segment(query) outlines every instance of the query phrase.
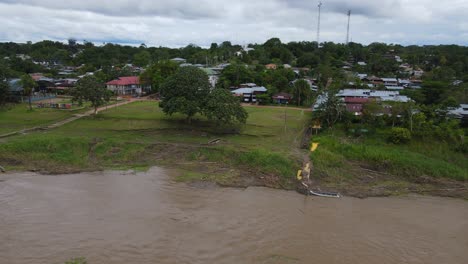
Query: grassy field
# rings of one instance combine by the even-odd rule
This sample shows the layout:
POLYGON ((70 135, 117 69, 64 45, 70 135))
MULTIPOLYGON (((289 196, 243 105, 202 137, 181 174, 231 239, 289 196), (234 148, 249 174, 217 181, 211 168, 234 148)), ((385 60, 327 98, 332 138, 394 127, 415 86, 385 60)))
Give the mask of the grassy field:
POLYGON ((189 126, 182 115, 165 116, 155 102, 146 101, 133 103, 104 111, 94 117, 86 117, 52 130, 12 137, 0 144, 0 164, 8 169, 27 170, 36 170, 47 173, 64 173, 104 169, 131 169, 143 170, 155 165, 178 169, 180 173, 176 181, 209 181, 228 186, 248 186, 257 185, 289 189, 295 187, 295 174, 302 164, 304 155, 309 155, 313 163, 312 179, 316 188, 339 191, 347 195, 362 197, 400 194, 411 192, 468 198, 468 166, 466 155, 454 151, 450 145, 442 142, 413 142, 407 145, 388 144, 382 136, 351 137, 338 130, 324 132, 314 137, 312 141, 321 143, 318 150, 312 154, 299 148, 304 129, 310 122, 312 113, 298 109, 246 107, 250 117, 238 134, 230 127, 219 127, 198 116, 189 126))
POLYGON ((0 163, 14 169, 32 169, 56 173, 111 168, 143 168, 155 165, 174 167, 191 172, 180 177, 207 179, 207 175, 223 175, 215 180, 221 184, 245 185, 245 175, 256 175, 258 179, 262 179, 259 184, 275 187, 279 184, 290 185, 296 170, 300 167, 303 153, 297 148, 301 140, 302 131, 310 118, 311 112, 292 109, 246 107, 249 114, 248 122, 239 133, 233 133, 231 128, 219 127, 199 117, 189 126, 183 116, 177 115, 171 117, 165 116, 155 102, 136 102, 131 104, 101 112, 97 117, 87 117, 50 131, 15 137, 0 146, 0 163), (214 139, 219 139, 218 144, 208 144, 214 139))
POLYGON ((48 108, 34 108, 30 112, 28 104, 16 104, 18 105, 13 105, 8 108, 0 108, 0 135, 1 135, 20 130, 34 127, 47 125, 66 118, 71 116, 77 113, 83 112, 83 109, 72 111, 74 110, 63 110, 48 108))
POLYGON ((360 192, 369 194, 384 195, 406 192, 415 192, 440 194, 445 195, 456 194, 455 190, 463 197, 468 198, 466 190, 468 179, 468 164, 466 154, 454 151, 452 146, 446 143, 437 141, 425 142, 415 140, 407 145, 396 145, 389 143, 381 136, 371 136, 367 138, 359 138, 349 137, 338 131, 324 133, 315 137, 312 141, 320 143, 319 150, 311 154, 311 159, 313 160, 316 179, 322 186, 356 194, 360 192))

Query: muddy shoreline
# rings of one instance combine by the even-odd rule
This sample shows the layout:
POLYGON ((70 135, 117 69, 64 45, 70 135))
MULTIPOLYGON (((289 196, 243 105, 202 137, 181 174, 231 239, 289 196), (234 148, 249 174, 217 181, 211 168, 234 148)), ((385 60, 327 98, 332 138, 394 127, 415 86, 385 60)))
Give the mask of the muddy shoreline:
MULTIPOLYGON (((439 179, 428 177, 422 177, 411 179, 404 179, 383 173, 370 172, 346 182, 338 182, 328 178, 326 175, 318 173, 311 178, 313 189, 317 190, 338 192, 344 196, 357 198, 388 197, 415 194, 442 197, 458 198, 468 200, 468 182, 458 181, 446 179, 439 179)), ((202 179, 180 180, 195 186, 215 186, 223 188, 234 188, 265 187, 275 189, 294 191, 302 193, 300 184, 292 177, 290 182, 285 183, 281 181, 279 176, 260 172, 246 168, 230 168, 215 163, 205 167, 205 164, 194 164, 198 166, 183 167, 169 164, 161 165, 153 165, 160 167, 176 171, 178 175, 185 171, 192 171, 214 176, 208 180, 202 179), (227 181, 220 181, 216 179, 216 175, 225 173, 227 171, 235 172, 236 176, 231 178, 227 181)), ((136 169, 129 166, 125 168, 86 168, 82 169, 65 167, 44 169, 22 170, 23 169, 7 171, 7 173, 33 172, 43 175, 53 175, 74 174, 96 172, 102 172, 111 170, 124 171, 142 171, 149 170, 152 166, 136 169)))

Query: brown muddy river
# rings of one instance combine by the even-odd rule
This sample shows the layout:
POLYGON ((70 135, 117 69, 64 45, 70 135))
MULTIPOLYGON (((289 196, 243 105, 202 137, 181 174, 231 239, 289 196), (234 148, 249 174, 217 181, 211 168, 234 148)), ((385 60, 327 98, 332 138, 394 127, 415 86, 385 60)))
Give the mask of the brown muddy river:
POLYGON ((394 198, 375 198, 362 200, 353 198, 333 199, 307 197, 291 192, 261 188, 233 189, 193 186, 173 182, 165 170, 154 168, 147 173, 104 172, 73 175, 47 176, 30 173, 0 175, 0 264, 32 263, 57 264, 74 257, 86 257, 89 264, 102 263, 122 264, 133 263, 355 263, 361 264, 408 263, 468 264, 468 201, 417 196, 394 198))

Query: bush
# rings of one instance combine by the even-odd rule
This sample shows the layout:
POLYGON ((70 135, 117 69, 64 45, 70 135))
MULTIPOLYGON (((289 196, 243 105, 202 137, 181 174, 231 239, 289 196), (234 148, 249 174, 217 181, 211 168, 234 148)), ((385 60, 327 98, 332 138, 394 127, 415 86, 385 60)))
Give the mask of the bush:
POLYGON ((404 128, 400 128, 396 127, 398 128, 392 128, 391 133, 390 131, 389 141, 395 144, 401 144, 409 142, 411 139, 411 133, 408 129, 404 128))
POLYGON ((462 143, 456 147, 456 151, 466 154, 468 154, 468 144, 467 142, 463 142, 465 143, 462 143))

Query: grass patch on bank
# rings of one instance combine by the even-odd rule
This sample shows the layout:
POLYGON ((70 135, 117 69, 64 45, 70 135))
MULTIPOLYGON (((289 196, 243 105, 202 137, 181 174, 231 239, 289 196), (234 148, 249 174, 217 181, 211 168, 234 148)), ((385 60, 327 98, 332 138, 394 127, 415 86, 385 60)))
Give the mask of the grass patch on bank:
MULTIPOLYGON (((213 168, 233 169, 251 175, 277 175, 282 181, 293 180, 301 161, 301 153, 297 149, 300 143, 303 130, 310 119, 310 112, 294 109, 245 107, 249 114, 248 123, 235 133, 230 127, 220 127, 199 116, 191 124, 187 124, 183 115, 165 116, 156 101, 137 102, 100 112, 97 116, 89 116, 55 129, 9 138, 0 145, 0 165, 13 168, 22 166, 26 169, 36 169, 48 171, 53 163, 52 169, 59 172, 73 171, 78 168, 85 169, 145 168, 155 165, 183 168, 180 164, 186 162, 201 163, 205 162, 214 163, 213 168), (219 143, 213 145, 207 144, 214 139, 219 139, 219 143)), ((224 183, 233 177, 222 173, 217 173, 215 178, 224 183)))
POLYGON ((315 166, 322 172, 328 175, 335 176, 340 173, 350 174, 350 165, 347 161, 357 162, 373 170, 387 173, 409 179, 420 177, 426 177, 445 178, 459 180, 468 180, 468 166, 465 155, 451 150, 447 144, 442 142, 432 142, 428 143, 418 142, 406 145, 396 145, 387 143, 384 139, 379 140, 373 139, 359 139, 351 138, 340 135, 323 134, 314 138, 314 142, 319 142, 320 146, 319 150, 311 155, 315 166), (440 157, 442 152, 445 157, 440 157), (423 144, 428 145, 423 147, 423 144))

